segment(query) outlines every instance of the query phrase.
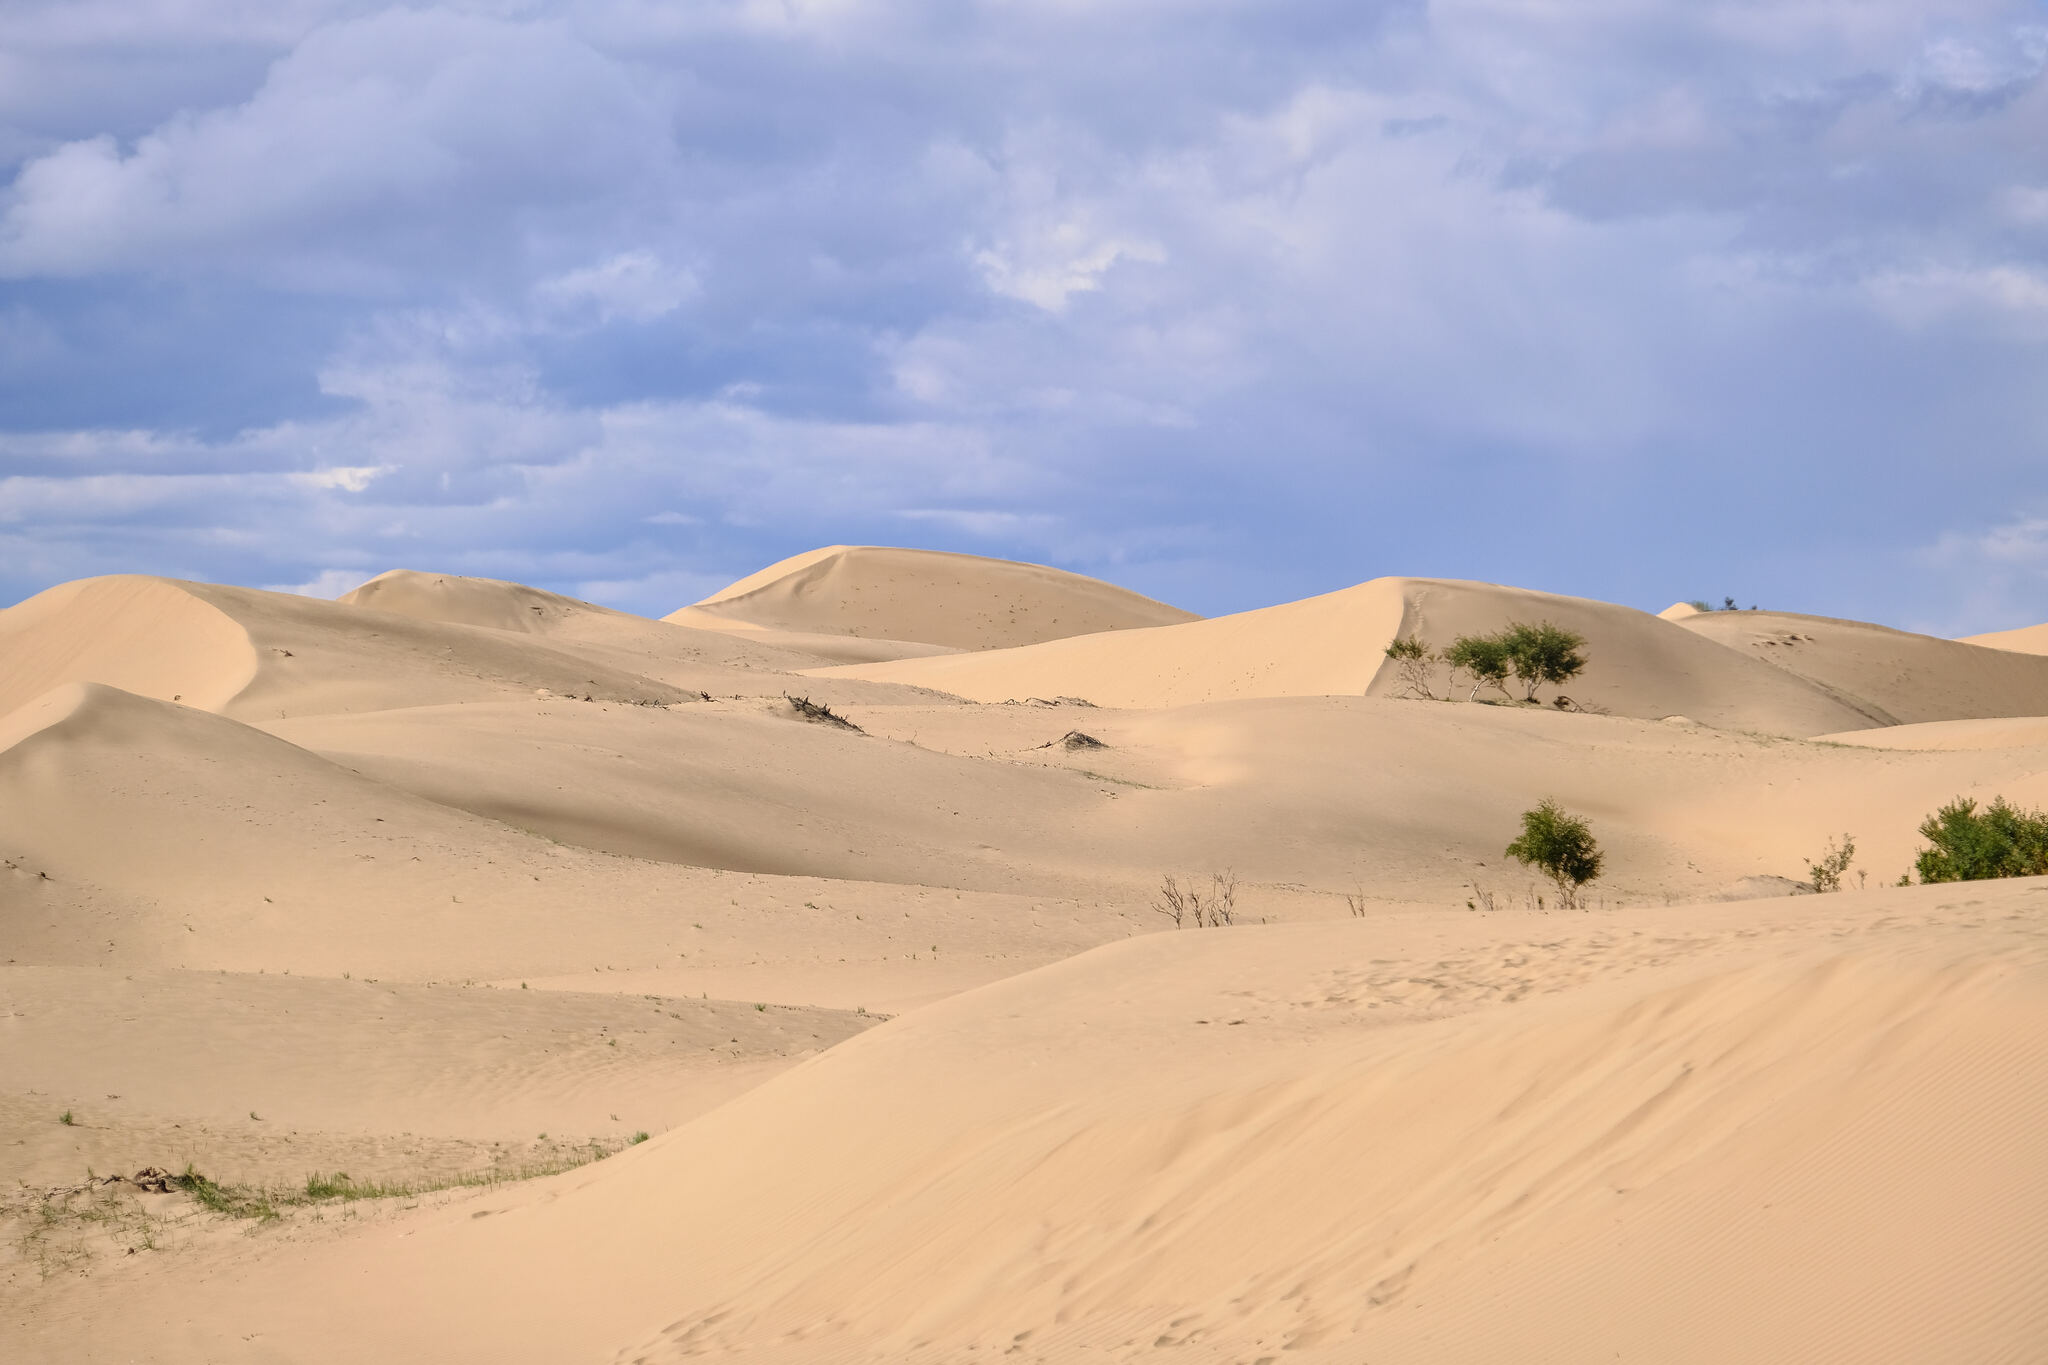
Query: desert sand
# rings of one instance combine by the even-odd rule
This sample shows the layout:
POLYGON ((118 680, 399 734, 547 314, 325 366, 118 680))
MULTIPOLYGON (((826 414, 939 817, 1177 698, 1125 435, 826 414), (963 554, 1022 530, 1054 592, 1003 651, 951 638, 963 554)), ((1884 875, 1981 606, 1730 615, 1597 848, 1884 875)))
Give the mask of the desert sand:
POLYGON ((134 575, 66 583, 0 613, 0 1356, 8 1361, 957 1362, 2038 1361, 2048 1346, 2048 879, 1903 887, 1924 816, 1956 795, 2048 806, 2047 627, 1961 642, 1787 612, 1642 611, 1490 584, 1396 577, 1215 620, 1057 569, 924 551, 835 545, 773 565, 658 621, 498 580, 394 570, 333 601, 134 575), (1586 637, 1584 673, 1526 705, 1430 669, 1420 698, 1385 646, 1496 628, 1549 619, 1586 637), (1577 911, 1502 853, 1522 810, 1549 796, 1592 821, 1608 866, 1577 911), (1202 884, 1236 878, 1234 924, 1179 929, 1153 908, 1162 875, 1202 884), (1810 895, 1808 864, 1846 832, 1858 850, 1843 894, 1810 895), (190 1166, 221 1198, 99 1180, 190 1166))

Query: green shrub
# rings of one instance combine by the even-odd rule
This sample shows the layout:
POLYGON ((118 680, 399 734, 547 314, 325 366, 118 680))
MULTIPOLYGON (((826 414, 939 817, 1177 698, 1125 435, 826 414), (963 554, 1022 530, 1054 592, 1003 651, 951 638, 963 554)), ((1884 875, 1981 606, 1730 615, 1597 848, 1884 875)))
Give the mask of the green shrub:
POLYGON ((1495 634, 1458 637, 1441 656, 1454 670, 1463 669, 1476 679, 1469 700, 1475 700, 1480 687, 1490 684, 1512 700, 1505 683, 1510 674, 1525 685, 1524 701, 1535 701, 1537 689, 1543 683, 1560 684, 1578 675, 1586 665, 1583 637, 1547 621, 1537 623, 1513 622, 1495 634))
POLYGON ((1575 909, 1580 903, 1580 888, 1599 876, 1604 859, 1586 821, 1566 813, 1555 800, 1547 798, 1535 808, 1522 813, 1522 834, 1505 849, 1506 855, 1539 869, 1557 885, 1561 906, 1575 909))
POLYGON ((1468 700, 1475 700, 1481 686, 1492 684, 1507 698, 1505 683, 1514 666, 1505 643, 1499 635, 1459 636, 1441 656, 1455 670, 1463 670, 1476 680, 1468 700))
POLYGON ((2014 807, 1998 796, 1980 814, 1975 800, 1959 797, 1923 821, 1918 832, 1933 846, 1918 853, 1915 866, 1923 884, 2022 876, 2048 875, 2048 812, 2014 807))
POLYGON ((1526 686, 1525 700, 1534 701, 1539 684, 1561 685, 1582 671, 1587 662, 1581 651, 1586 643, 1583 637, 1547 621, 1536 624, 1511 623, 1500 637, 1516 677, 1526 686))

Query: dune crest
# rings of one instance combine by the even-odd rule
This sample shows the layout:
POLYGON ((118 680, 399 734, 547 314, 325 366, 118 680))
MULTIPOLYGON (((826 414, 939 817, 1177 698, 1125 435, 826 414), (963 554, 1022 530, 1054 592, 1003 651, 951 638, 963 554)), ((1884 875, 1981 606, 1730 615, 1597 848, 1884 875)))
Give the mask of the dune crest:
POLYGON ((1774 611, 1699 613, 1680 622, 1681 627, 1773 665, 1889 725, 2048 714, 2048 658, 1911 633, 1868 623, 1774 611))
POLYGON ((750 627, 815 635, 841 635, 967 650, 1002 648, 1068 637, 1194 620, 1194 615, 1105 582, 1047 566, 936 551, 862 546, 830 546, 792 557, 742 579, 665 619, 691 625, 711 618, 750 627))
POLYGON ((2048 623, 2009 630, 1963 637, 1959 643, 2035 655, 2048 655, 2048 623))
POLYGON ((1161 707, 1238 698, 1395 693, 1401 684, 1384 651, 1397 636, 1418 636, 1440 649, 1460 634, 1492 632, 1514 621, 1549 620, 1586 636, 1590 665, 1567 689, 1574 700, 1619 715, 1653 719, 1680 713, 1717 727, 1799 735, 1884 723, 1878 716, 1647 613, 1595 601, 1465 581, 1383 578, 1319 597, 1210 620, 1046 643, 1018 649, 821 671, 826 675, 912 683, 986 702, 1065 694, 1116 707, 1161 707))
POLYGON ((246 628, 194 590, 195 586, 164 578, 120 574, 62 584, 0 612, 0 714, 16 708, 67 682, 95 682, 212 711, 224 707, 253 681, 258 669, 257 650, 246 628))
POLYGON ((430 620, 532 634, 550 634, 571 632, 582 617, 617 618, 622 624, 642 620, 606 607, 507 581, 397 569, 384 572, 335 599, 344 604, 430 620))

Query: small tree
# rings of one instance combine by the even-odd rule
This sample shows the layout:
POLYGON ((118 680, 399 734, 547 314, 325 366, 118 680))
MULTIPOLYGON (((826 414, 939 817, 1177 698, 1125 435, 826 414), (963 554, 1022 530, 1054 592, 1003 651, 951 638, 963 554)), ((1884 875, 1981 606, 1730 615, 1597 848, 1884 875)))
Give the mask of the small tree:
POLYGON ((1515 667, 1504 640, 1499 635, 1459 636, 1441 656, 1451 667, 1472 674, 1475 682, 1468 700, 1475 700, 1479 687, 1490 684, 1499 689, 1504 697, 1509 696, 1504 683, 1515 667))
POLYGON ((1854 855, 1855 847, 1852 835, 1844 832, 1839 848, 1831 837, 1822 859, 1809 865, 1812 886, 1818 894, 1841 891, 1842 880, 1854 855))
POLYGON ((1586 665, 1586 659, 1580 652, 1586 643, 1583 637, 1547 621, 1532 625, 1518 622, 1510 624, 1500 637, 1516 677, 1525 685, 1525 700, 1534 702, 1539 684, 1560 685, 1578 674, 1586 665))
POLYGON ((1536 807, 1522 814, 1522 834, 1505 849, 1506 855, 1539 869, 1556 884, 1561 905, 1569 909, 1580 905, 1580 888, 1599 876, 1604 859, 1586 821, 1566 813, 1555 800, 1547 798, 1536 807))
POLYGON ((1402 685, 1396 695, 1435 701, 1433 690, 1433 670, 1439 656, 1427 642, 1416 636, 1395 638, 1385 649, 1385 656, 1394 662, 1402 685))
POLYGON ((1959 797, 1922 822, 1918 832, 1933 846, 1918 853, 1915 866, 1923 883, 1946 882, 2048 874, 2048 812, 2026 810, 2011 805, 2001 795, 1979 814, 1975 800, 1959 797))

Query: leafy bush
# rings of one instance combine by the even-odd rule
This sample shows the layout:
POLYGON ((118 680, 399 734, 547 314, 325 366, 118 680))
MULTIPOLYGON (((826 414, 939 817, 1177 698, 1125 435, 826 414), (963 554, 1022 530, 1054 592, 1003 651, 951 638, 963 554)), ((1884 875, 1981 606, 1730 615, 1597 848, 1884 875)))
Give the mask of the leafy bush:
POLYGON ((1516 676, 1526 686, 1525 700, 1535 701, 1537 688, 1541 683, 1560 684, 1581 673, 1587 662, 1581 651, 1586 643, 1583 637, 1547 621, 1536 624, 1512 623, 1500 636, 1516 676))
POLYGON ((1476 680, 1468 700, 1475 700, 1480 687, 1490 684, 1499 689, 1504 697, 1509 696, 1504 683, 1515 667, 1503 639, 1497 635, 1459 636, 1441 656, 1455 670, 1463 670, 1476 680))
POLYGON ((2048 812, 2027 810, 2010 805, 2001 795, 1980 813, 1975 800, 1959 797, 1923 821, 1918 832, 1933 846, 1920 852, 1915 865, 1923 884, 2021 876, 2048 875, 2048 812))
POLYGON ((1522 834, 1505 849, 1505 855, 1538 868, 1556 884, 1562 906, 1575 909, 1580 903, 1579 889, 1599 876, 1604 859, 1586 821, 1566 813, 1555 800, 1547 798, 1535 808, 1522 813, 1522 834))
POLYGON ((1459 636, 1441 657, 1455 669, 1463 669, 1476 679, 1469 700, 1475 700, 1480 686, 1491 684, 1509 697, 1505 681, 1511 674, 1525 685, 1524 701, 1535 701, 1537 689, 1543 683, 1560 684, 1579 674, 1588 663, 1581 651, 1586 643, 1582 636, 1546 621, 1535 624, 1515 621, 1493 635, 1459 636))

